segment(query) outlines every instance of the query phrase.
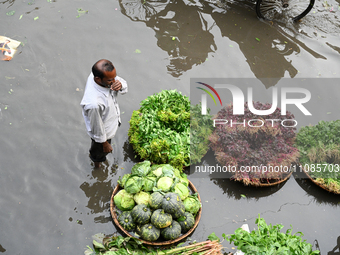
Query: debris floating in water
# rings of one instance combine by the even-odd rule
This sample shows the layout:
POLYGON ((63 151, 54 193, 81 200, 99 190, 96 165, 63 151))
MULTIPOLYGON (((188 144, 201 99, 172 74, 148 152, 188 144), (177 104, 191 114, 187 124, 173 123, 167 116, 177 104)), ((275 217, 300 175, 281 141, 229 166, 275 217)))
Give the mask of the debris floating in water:
POLYGON ((9 38, 4 36, 0 36, 0 58, 2 60, 8 61, 12 59, 15 53, 17 48, 20 44, 20 42, 9 38))

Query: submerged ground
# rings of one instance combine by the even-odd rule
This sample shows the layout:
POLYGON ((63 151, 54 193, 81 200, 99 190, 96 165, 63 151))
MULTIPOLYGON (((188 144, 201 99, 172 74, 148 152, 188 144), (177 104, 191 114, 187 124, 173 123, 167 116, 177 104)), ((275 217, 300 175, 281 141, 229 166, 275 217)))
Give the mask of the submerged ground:
MULTIPOLYGON (((164 89, 176 89, 189 96, 191 78, 275 78, 261 84, 261 89, 273 86, 282 78, 334 78, 334 86, 320 87, 318 95, 328 106, 315 107, 324 113, 325 119, 338 119, 337 113, 339 66, 339 3, 334 0, 317 2, 311 13, 298 24, 282 23, 266 23, 256 18, 253 1, 145 1, 139 0, 125 1, 49 1, 1 0, 0 5, 0 34, 22 42, 15 57, 9 62, 0 61, 0 125, 1 129, 0 178, 0 202, 1 206, 0 223, 0 254, 81 254, 92 241, 91 236, 99 232, 112 235, 116 230, 109 211, 110 196, 119 176, 127 173, 138 160, 129 145, 127 133, 132 112, 139 108, 139 102, 148 96, 164 89), (119 98, 123 123, 114 142, 115 152, 101 170, 94 170, 88 155, 90 141, 86 134, 79 104, 82 96, 86 79, 94 62, 103 57, 112 60, 117 69, 117 74, 128 81, 129 93, 119 98)), ((286 228, 292 225, 293 231, 302 231, 305 239, 326 254, 339 254, 339 232, 340 198, 322 190, 306 180, 292 177, 283 185, 270 188, 257 189, 246 187, 228 180, 193 175, 189 176, 201 195, 203 206, 202 220, 191 238, 200 241, 205 240, 211 232, 229 234, 246 222, 252 230, 256 218, 259 214, 272 224, 282 223, 286 228)), ((232 245, 225 243, 226 251, 233 251, 232 245)), ((313 119, 312 125, 320 119, 313 119)))

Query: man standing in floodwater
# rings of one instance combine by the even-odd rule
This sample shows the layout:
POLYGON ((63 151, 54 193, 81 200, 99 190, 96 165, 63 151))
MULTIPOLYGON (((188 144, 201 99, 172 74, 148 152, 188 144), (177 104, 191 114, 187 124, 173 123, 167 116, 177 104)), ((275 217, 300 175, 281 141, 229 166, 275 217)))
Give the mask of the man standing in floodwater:
POLYGON ((126 81, 116 74, 116 69, 110 61, 102 58, 93 65, 91 74, 88 77, 83 97, 81 103, 82 111, 86 126, 87 132, 91 139, 90 156, 91 160, 95 163, 95 168, 100 168, 100 163, 106 161, 106 155, 112 152, 111 140, 115 135, 117 130, 121 123, 119 106, 117 99, 118 93, 124 94, 128 91, 126 81))

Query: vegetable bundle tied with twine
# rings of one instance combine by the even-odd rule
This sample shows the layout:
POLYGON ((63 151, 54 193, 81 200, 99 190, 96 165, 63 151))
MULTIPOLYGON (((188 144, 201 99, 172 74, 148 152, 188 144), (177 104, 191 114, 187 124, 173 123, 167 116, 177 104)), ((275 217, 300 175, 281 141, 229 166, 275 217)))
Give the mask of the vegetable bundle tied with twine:
POLYGON ((161 250, 148 247, 145 247, 141 241, 137 239, 132 237, 128 237, 116 236, 107 237, 103 234, 97 234, 93 236, 93 245, 94 249, 88 247, 84 254, 87 255, 222 255, 222 246, 218 237, 213 232, 208 238, 209 240, 185 246, 180 246, 183 244, 180 244, 175 248, 161 250))

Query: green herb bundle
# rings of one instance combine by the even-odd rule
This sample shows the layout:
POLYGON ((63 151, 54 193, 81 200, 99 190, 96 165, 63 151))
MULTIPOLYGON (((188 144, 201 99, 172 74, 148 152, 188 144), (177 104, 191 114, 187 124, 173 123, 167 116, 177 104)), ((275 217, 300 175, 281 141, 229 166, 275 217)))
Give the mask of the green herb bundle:
POLYGON ((132 237, 126 237, 118 236, 114 235, 110 237, 106 237, 103 233, 98 233, 92 237, 93 239, 93 249, 88 246, 84 253, 86 255, 104 255, 102 254, 109 255, 147 255, 150 251, 148 248, 142 245, 142 241, 132 237))
POLYGON ((236 247, 247 255, 288 255, 286 254, 295 255, 309 255, 320 254, 319 250, 312 251, 312 245, 306 242, 306 240, 302 240, 303 235, 300 231, 295 234, 292 234, 292 229, 288 229, 285 234, 280 232, 284 226, 280 224, 272 226, 273 224, 267 225, 264 219, 259 216, 255 222, 259 228, 249 233, 241 228, 237 229, 233 235, 227 235, 223 234, 223 237, 231 243, 233 242, 236 247))
POLYGON ((340 194, 340 120, 334 121, 320 121, 317 125, 302 127, 298 133, 296 139, 296 146, 299 150, 301 155, 300 164, 309 175, 320 185, 335 193, 340 194))
POLYGON ((86 255, 222 255, 222 246, 218 237, 213 233, 208 237, 209 241, 200 242, 185 246, 181 243, 176 247, 164 250, 156 249, 149 247, 144 246, 142 242, 137 239, 133 237, 126 237, 118 236, 114 235, 110 237, 105 237, 105 235, 100 233, 93 236, 93 250, 89 245, 84 253, 86 255))
POLYGON ((181 170, 184 167, 190 165, 190 102, 188 97, 175 90, 164 90, 159 93, 150 96, 141 102, 140 110, 134 111, 130 120, 129 140, 137 154, 143 159, 147 159, 154 163, 161 164, 168 163, 181 170))
POLYGON ((190 125, 191 129, 190 138, 191 145, 190 150, 191 164, 200 163, 202 158, 207 152, 209 149, 209 137, 212 133, 214 128, 213 127, 213 122, 212 117, 209 113, 211 109, 207 109, 209 114, 203 115, 201 113, 201 104, 198 104, 191 107, 191 118, 190 125))

